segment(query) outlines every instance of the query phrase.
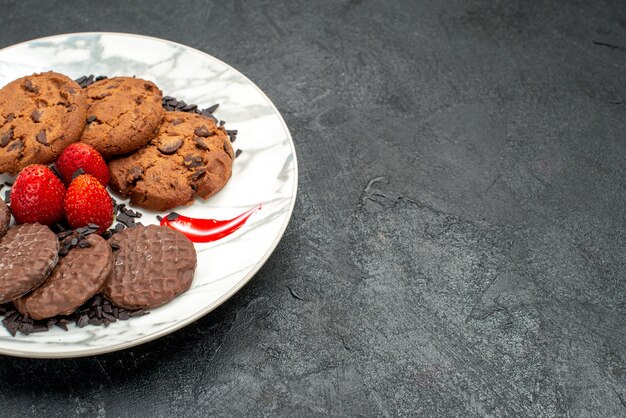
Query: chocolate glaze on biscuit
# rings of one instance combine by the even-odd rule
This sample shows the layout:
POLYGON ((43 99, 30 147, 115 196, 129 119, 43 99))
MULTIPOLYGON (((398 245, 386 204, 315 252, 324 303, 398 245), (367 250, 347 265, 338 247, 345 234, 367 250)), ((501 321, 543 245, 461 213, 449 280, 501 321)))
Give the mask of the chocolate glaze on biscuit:
POLYGON ((46 281, 32 292, 14 301, 16 308, 23 314, 28 314, 32 318, 38 320, 52 317, 58 315, 69 315, 100 290, 113 271, 113 255, 110 245, 100 236, 93 234, 85 238, 91 246, 85 248, 77 247, 70 250, 67 255, 60 260, 46 281))
POLYGON ((128 309, 151 308, 160 306, 170 301, 190 287, 192 282, 197 262, 195 249, 192 243, 182 234, 169 228, 155 225, 149 225, 126 229, 112 237, 109 242, 119 248, 114 252, 115 262, 114 271, 104 288, 103 293, 108 296, 114 305, 128 309))
POLYGON ((37 287, 46 279, 57 263, 59 246, 56 235, 46 226, 36 223, 18 225, 10 228, 4 237, 0 238, 0 303, 5 303, 23 295, 37 287))
POLYGON ((192 203, 196 196, 205 199, 222 189, 231 176, 234 153, 224 127, 218 127, 212 119, 197 114, 178 112, 167 112, 156 137, 133 154, 111 161, 109 165, 111 177, 110 186, 125 197, 130 197, 131 204, 148 209, 159 211, 166 211, 178 206, 192 203))

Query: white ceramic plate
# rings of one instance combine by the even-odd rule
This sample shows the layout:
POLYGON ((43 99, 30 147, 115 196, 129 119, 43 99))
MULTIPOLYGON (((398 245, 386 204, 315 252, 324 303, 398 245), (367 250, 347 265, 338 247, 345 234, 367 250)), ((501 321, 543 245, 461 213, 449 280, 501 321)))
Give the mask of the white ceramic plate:
MULTIPOLYGON (((249 281, 268 258, 284 233, 294 206, 297 188, 297 165, 294 147, 286 124, 268 97, 251 81, 232 67, 207 54, 183 45, 159 39, 135 35, 111 33, 79 33, 37 39, 0 50, 0 87, 16 78, 37 72, 52 70, 77 78, 82 75, 132 75, 154 81, 164 93, 203 107, 220 103, 215 117, 227 121, 227 128, 239 130, 234 146, 244 151, 234 162, 232 178, 223 190, 206 201, 197 200, 192 206, 176 209, 182 215, 219 219, 229 219, 262 202, 262 209, 254 214, 243 227, 232 235, 213 243, 197 244, 198 266, 191 289, 163 307, 151 311, 149 315, 115 323, 106 328, 90 326, 81 329, 72 325, 67 333, 59 328, 47 332, 13 337, 0 325, 0 353, 22 357, 53 358, 85 356, 115 351, 144 343, 172 332, 196 320, 216 308, 249 281)), ((143 224, 157 223, 156 214, 143 212, 143 224)), ((0 175, 0 183, 8 179, 0 175)))

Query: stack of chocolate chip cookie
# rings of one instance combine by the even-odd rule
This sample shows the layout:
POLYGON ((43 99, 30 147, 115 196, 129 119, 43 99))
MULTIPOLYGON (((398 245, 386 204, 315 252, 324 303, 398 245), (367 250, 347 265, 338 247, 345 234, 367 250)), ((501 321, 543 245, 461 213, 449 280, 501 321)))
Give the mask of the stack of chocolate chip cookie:
POLYGON ((49 72, 20 78, 0 89, 0 173, 16 174, 29 164, 48 164, 54 161, 68 144, 79 141, 92 145, 108 161, 111 174, 111 188, 131 200, 131 204, 151 210, 164 211, 178 206, 192 203, 196 196, 205 199, 222 189, 231 176, 234 153, 227 133, 223 126, 217 126, 214 119, 201 114, 176 111, 165 111, 162 106, 162 92, 154 83, 142 79, 127 77, 106 78, 95 82, 84 88, 66 76, 55 72, 49 72))

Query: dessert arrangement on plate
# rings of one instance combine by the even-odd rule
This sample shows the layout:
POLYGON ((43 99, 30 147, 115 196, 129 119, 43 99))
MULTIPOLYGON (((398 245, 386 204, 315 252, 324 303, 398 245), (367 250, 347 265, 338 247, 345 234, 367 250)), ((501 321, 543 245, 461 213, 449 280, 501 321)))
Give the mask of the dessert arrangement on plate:
POLYGON ((224 123, 213 116, 217 106, 202 110, 166 95, 153 82, 133 77, 82 77, 74 81, 61 73, 47 72, 19 78, 0 89, 0 172, 16 176, 13 183, 7 183, 6 202, 0 199, 0 315, 4 315, 3 324, 12 335, 46 331, 55 326, 68 330, 68 324, 100 326, 146 314, 147 310, 162 306, 190 288, 198 260, 193 242, 205 242, 221 238, 239 228, 258 207, 228 221, 188 218, 173 212, 158 218, 161 225, 141 225, 139 208, 161 212, 193 203, 196 197, 206 199, 221 190, 231 177, 233 162, 241 151, 231 147, 238 131, 225 130, 224 123), (115 201, 106 188, 127 199, 134 209, 115 201))

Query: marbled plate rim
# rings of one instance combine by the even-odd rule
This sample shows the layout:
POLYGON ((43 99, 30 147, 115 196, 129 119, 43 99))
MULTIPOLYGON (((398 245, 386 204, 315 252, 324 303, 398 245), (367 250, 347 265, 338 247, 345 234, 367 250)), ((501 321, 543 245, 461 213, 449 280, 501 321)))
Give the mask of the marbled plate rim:
POLYGON ((242 73, 227 63, 201 50, 173 41, 147 35, 119 32, 76 32, 66 33, 31 39, 0 49, 0 54, 13 48, 17 48, 35 42, 42 42, 55 40, 72 36, 105 36, 109 35, 122 36, 145 39, 194 51, 208 59, 216 62, 234 73, 250 84, 268 103, 284 130, 289 143, 290 150, 293 157, 293 171, 294 175, 291 199, 285 219, 273 241, 268 248, 266 252, 244 277, 220 297, 205 307, 189 317, 159 331, 142 336, 135 340, 114 344, 109 346, 93 347, 66 352, 24 351, 10 349, 0 346, 0 354, 26 358, 54 359, 67 358, 75 358, 109 353, 130 348, 152 341, 172 333, 196 321, 211 312, 229 299, 251 280, 273 253, 284 234, 291 218, 296 203, 298 184, 298 167, 296 151, 290 131, 283 117, 269 97, 252 81, 242 73))

